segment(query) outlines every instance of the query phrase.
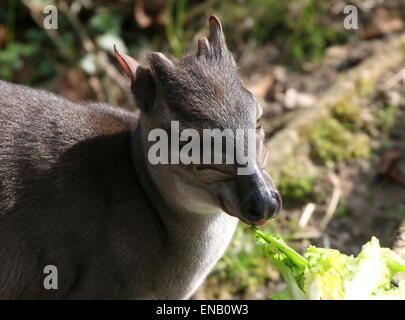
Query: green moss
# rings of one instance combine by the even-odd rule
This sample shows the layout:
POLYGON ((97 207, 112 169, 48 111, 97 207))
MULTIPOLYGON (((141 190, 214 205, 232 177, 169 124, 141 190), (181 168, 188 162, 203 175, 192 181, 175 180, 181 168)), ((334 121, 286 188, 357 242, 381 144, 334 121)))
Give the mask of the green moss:
POLYGON ((359 129, 362 128, 364 122, 362 116, 362 111, 358 103, 354 97, 349 97, 342 100, 335 104, 331 111, 332 117, 339 121, 342 125, 351 130, 359 129))
MULTIPOLYGON (((363 117, 362 111, 356 91, 347 95, 335 104, 330 110, 329 114, 317 120, 310 135, 311 155, 313 160, 317 161, 324 165, 332 166, 333 164, 346 161, 357 158, 365 158, 369 156, 371 151, 371 142, 370 137, 364 132, 367 132, 367 124, 363 117)), ((359 79, 356 86, 359 91, 369 91, 372 86, 370 82, 360 78, 359 79)))
POLYGON ((271 266, 266 262, 264 257, 261 253, 261 249, 253 242, 254 236, 247 225, 243 224, 239 224, 232 242, 228 248, 224 255, 216 265, 213 271, 211 278, 215 278, 217 282, 221 283, 221 286, 227 286, 229 292, 233 295, 240 293, 248 294, 254 292, 260 284, 270 280, 272 272, 268 271, 271 266))
POLYGON ((290 208, 299 206, 315 199, 316 195, 315 188, 317 176, 314 168, 309 166, 309 163, 304 161, 303 159, 295 159, 297 160, 292 160, 286 163, 282 169, 277 185, 280 192, 283 198, 283 203, 286 208, 290 208))
POLYGON ((398 108, 394 106, 389 105, 382 108, 376 109, 374 112, 374 124, 377 129, 382 131, 385 132, 389 130, 393 125, 395 122, 395 117, 397 113, 398 109, 398 108))
POLYGON ((320 120, 315 124, 311 139, 311 154, 314 160, 320 161, 322 164, 331 165, 334 163, 345 161, 356 158, 361 158, 368 157, 370 153, 370 138, 365 134, 361 132, 353 132, 349 130, 340 122, 334 118, 325 118, 320 120))
POLYGON ((339 202, 334 215, 337 218, 342 218, 348 215, 348 210, 346 206, 346 204, 344 200, 339 201, 339 202))
POLYGON ((365 96, 370 94, 374 91, 375 87, 375 82, 367 78, 363 77, 359 77, 356 81, 355 83, 357 95, 360 96, 365 96))
POLYGON ((312 200, 314 196, 315 177, 293 177, 293 175, 287 175, 282 177, 282 182, 279 186, 279 190, 283 196, 284 206, 288 208, 299 205, 312 200))

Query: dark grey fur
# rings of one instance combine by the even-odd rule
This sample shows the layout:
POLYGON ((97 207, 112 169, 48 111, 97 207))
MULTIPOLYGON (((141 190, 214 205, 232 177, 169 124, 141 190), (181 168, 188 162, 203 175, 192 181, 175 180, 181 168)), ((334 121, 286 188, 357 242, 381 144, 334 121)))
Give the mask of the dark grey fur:
MULTIPOLYGON (((210 20, 210 32, 209 41, 200 42, 199 54, 172 62, 152 53, 149 58, 150 68, 138 68, 132 83, 132 90, 142 113, 140 120, 132 113, 104 104, 73 103, 48 92, 0 81, 0 299, 123 298, 186 298, 191 295, 223 253, 231 238, 236 225, 236 219, 225 214, 216 203, 212 206, 219 209, 213 213, 204 213, 187 206, 195 200, 185 199, 184 208, 172 192, 172 186, 179 177, 171 168, 149 168, 145 161, 144 142, 136 144, 132 138, 137 127, 140 139, 144 139, 150 128, 165 124, 164 110, 173 112, 172 119, 180 120, 184 126, 250 128, 256 125, 254 99, 242 85, 237 75, 235 65, 225 46, 220 24, 210 20), (59 281, 57 290, 46 290, 43 285, 45 265, 55 265, 58 269, 59 281)), ((268 215, 267 201, 273 186, 258 172, 240 186, 233 181, 230 185, 241 190, 262 206, 263 216, 268 215)), ((194 193, 199 196, 211 188, 200 182, 188 168, 181 176, 198 191, 194 193)), ((234 201, 235 207, 242 207, 243 198, 234 201)), ((228 189, 228 194, 238 194, 237 190, 228 189)), ((218 200, 216 195, 212 195, 213 203, 218 200)))

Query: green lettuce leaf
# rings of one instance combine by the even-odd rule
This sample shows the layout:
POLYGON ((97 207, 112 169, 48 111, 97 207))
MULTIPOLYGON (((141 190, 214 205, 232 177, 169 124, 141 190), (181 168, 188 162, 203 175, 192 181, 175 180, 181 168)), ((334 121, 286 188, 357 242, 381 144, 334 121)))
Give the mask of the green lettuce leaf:
POLYGON ((284 240, 278 235, 267 234, 254 228, 259 243, 263 248, 265 254, 280 273, 287 284, 287 288, 271 296, 272 299, 313 300, 369 299, 405 299, 405 281, 401 281, 398 285, 393 284, 393 277, 400 272, 405 273, 405 263, 399 255, 387 248, 381 248, 378 239, 374 237, 363 246, 362 250, 357 257, 349 256, 341 253, 337 250, 332 249, 318 248, 314 246, 309 246, 303 256, 298 253, 286 244, 284 240))

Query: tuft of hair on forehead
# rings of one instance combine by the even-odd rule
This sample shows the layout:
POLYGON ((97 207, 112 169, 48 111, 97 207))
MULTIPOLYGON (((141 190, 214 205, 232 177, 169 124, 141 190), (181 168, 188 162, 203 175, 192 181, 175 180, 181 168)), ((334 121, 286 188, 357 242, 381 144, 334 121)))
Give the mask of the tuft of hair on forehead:
POLYGON ((170 59, 153 54, 148 56, 151 71, 157 81, 161 93, 167 105, 186 121, 200 124, 205 122, 209 127, 246 127, 246 120, 253 114, 254 119, 255 107, 255 102, 251 94, 244 88, 238 75, 235 61, 226 46, 225 40, 219 20, 215 17, 211 17, 209 21, 210 31, 208 38, 203 38, 198 41, 198 49, 196 54, 189 55, 179 59, 170 59))

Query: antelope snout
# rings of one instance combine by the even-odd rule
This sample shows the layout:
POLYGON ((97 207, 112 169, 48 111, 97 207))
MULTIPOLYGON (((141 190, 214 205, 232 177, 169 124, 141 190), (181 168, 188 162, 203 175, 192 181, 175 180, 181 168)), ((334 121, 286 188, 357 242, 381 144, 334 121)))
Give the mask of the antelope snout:
POLYGON ((265 192, 255 191, 248 193, 246 198, 242 200, 242 208, 241 212, 244 218, 250 222, 255 225, 262 225, 266 223, 270 218, 277 216, 282 207, 280 193, 279 195, 278 191, 272 190, 273 191, 265 192))
POLYGON ((259 226, 264 225, 269 219, 278 215, 282 207, 282 199, 279 193, 275 187, 269 175, 258 171, 250 175, 244 175, 238 176, 236 180, 220 184, 214 191, 218 198, 223 210, 230 215, 238 218, 246 224, 259 226))

